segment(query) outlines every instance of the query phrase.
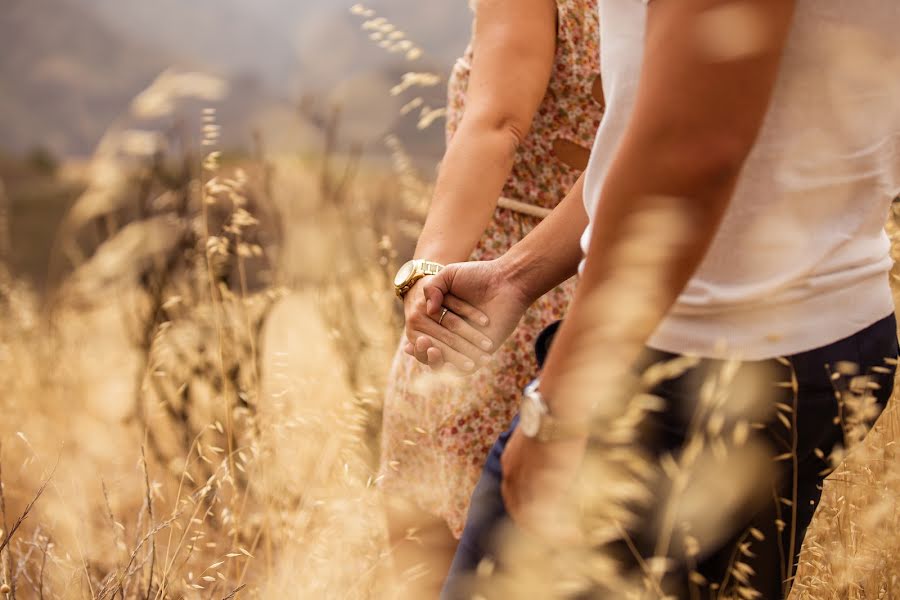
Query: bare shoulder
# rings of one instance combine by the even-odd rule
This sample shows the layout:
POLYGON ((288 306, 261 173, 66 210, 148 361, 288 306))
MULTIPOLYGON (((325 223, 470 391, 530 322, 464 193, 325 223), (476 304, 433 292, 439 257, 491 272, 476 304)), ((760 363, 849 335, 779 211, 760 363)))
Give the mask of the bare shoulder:
POLYGON ((541 30, 555 33, 556 25, 557 0, 472 0, 472 7, 475 15, 476 29, 476 35, 479 28, 500 26, 520 28, 525 31, 541 30))

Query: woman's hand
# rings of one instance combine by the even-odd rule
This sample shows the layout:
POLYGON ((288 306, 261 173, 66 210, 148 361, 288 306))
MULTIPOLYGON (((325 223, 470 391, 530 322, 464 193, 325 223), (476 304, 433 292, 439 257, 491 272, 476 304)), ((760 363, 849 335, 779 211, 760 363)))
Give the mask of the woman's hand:
POLYGON ((470 373, 491 360, 490 354, 495 348, 494 342, 477 328, 485 326, 489 320, 485 314, 468 303, 452 295, 443 298, 443 304, 435 311, 428 311, 425 289, 432 277, 425 277, 416 283, 404 297, 407 342, 405 351, 423 363, 439 369, 448 363, 464 373, 470 373))
POLYGON ((468 372, 489 363, 491 353, 498 349, 514 330, 531 302, 503 274, 497 261, 455 263, 446 267, 438 274, 421 280, 408 295, 407 334, 410 341, 406 351, 427 365, 440 366, 444 360, 468 372))

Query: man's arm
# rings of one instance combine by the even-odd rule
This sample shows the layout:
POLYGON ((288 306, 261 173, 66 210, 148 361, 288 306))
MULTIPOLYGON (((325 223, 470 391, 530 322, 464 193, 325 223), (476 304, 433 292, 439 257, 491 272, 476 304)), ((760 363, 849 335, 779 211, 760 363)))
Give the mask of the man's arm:
MULTIPOLYGON (((615 256, 628 260, 615 250, 631 231, 626 225, 635 214, 656 210, 662 197, 679 225, 680 236, 666 255, 659 257, 659 295, 644 301, 659 303, 650 311, 658 317, 645 322, 643 331, 630 333, 646 341, 698 267, 713 238, 736 185, 743 164, 754 144, 767 110, 793 15, 793 0, 657 0, 649 5, 643 66, 633 115, 607 176, 595 217, 590 248, 578 292, 569 314, 569 323, 558 334, 542 379, 544 393, 553 398, 585 326, 604 321, 604 314, 590 314, 588 299, 605 283, 612 269, 628 266, 612 264, 615 256)), ((675 223, 654 222, 650 236, 666 237, 675 223)), ((569 411, 565 406, 555 406, 556 411, 569 411)))
MULTIPOLYGON (((493 215, 504 185, 509 176, 520 144, 530 130, 531 124, 545 94, 552 71, 556 40, 556 3, 552 0, 480 0, 474 5, 473 58, 466 91, 465 111, 442 160, 429 211, 415 250, 415 257, 445 264, 467 260, 493 215)), ((403 300, 410 352, 424 362, 430 354, 466 370, 467 359, 460 353, 445 346, 443 352, 432 345, 429 336, 439 328, 434 318, 426 315, 423 290, 428 278, 423 278, 410 289, 403 300)), ((467 339, 457 339, 457 344, 470 359, 483 356, 482 338, 454 314, 443 320, 467 331, 467 339)))
MULTIPOLYGON (((580 237, 588 223, 583 201, 584 175, 581 175, 561 203, 524 238, 493 263, 500 279, 517 287, 505 293, 518 293, 526 303, 530 304, 577 273, 578 266, 583 256, 580 246, 580 237)), ((426 298, 432 301, 429 306, 430 313, 439 312, 443 295, 456 279, 457 270, 462 265, 451 265, 452 268, 443 273, 443 280, 434 281, 425 291, 426 298)), ((461 296, 457 289, 453 287, 453 294, 461 296)))
POLYGON ((553 212, 521 241, 512 247, 498 262, 504 276, 519 286, 523 295, 532 302, 576 274, 583 255, 580 245, 580 238, 588 223, 588 218, 584 208, 584 175, 582 175, 564 199, 553 212))
POLYGON ((482 346, 484 351, 495 350, 512 333, 525 311, 537 298, 575 274, 582 255, 579 245, 579 238, 587 223, 583 202, 583 176, 576 183, 566 197, 545 220, 501 258, 493 261, 450 264, 439 274, 428 279, 424 287, 426 309, 412 316, 413 330, 418 332, 417 343, 427 350, 428 361, 422 360, 420 352, 408 345, 406 351, 433 367, 440 367, 448 358, 455 355, 469 358, 474 364, 483 363, 481 351, 471 352, 485 335, 494 343, 489 347, 482 346), (443 306, 456 313, 437 326, 443 306), (489 322, 478 322, 483 315, 489 316, 489 322), (463 318, 469 320, 477 329, 463 323, 463 318))
MULTIPOLYGON (((589 416, 594 394, 573 394, 578 364, 597 367, 595 341, 600 338, 607 353, 617 351, 616 334, 644 342, 650 336, 700 264, 733 193, 741 168, 757 137, 769 104, 792 19, 795 0, 656 0, 649 5, 644 60, 635 108, 602 190, 583 276, 566 321, 555 340, 542 375, 541 389, 554 416, 584 420, 589 416), (633 328, 616 327, 617 315, 593 310, 597 295, 616 295, 631 283, 610 276, 648 264, 661 276, 652 294, 628 296, 629 313, 648 315, 633 328), (648 257, 621 251, 633 247, 634 216, 658 210, 662 197, 680 230, 675 243, 648 257)), ((529 528, 541 530, 541 515, 558 514, 584 451, 584 441, 539 443, 515 433, 503 456, 503 495, 512 518, 529 528)), ((645 233, 665 239, 673 222, 644 221, 645 233)))

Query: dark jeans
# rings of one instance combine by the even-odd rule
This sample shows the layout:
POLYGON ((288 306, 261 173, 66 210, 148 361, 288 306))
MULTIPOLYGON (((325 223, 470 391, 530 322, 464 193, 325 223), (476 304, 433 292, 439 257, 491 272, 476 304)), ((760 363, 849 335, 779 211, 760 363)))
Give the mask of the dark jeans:
MULTIPOLYGON (((845 441, 836 392, 846 390, 852 377, 831 377, 841 363, 852 363, 876 385, 872 392, 881 410, 892 392, 896 360, 898 352, 896 322, 892 315, 851 336, 824 347, 787 357, 790 366, 774 360, 741 363, 731 385, 742 396, 756 396, 772 407, 779 403, 793 408, 782 420, 772 411, 761 419, 766 425, 755 434, 774 456, 788 452, 797 458, 776 461, 756 475, 760 488, 768 492, 746 503, 724 531, 718 531, 720 541, 695 559, 694 569, 710 582, 722 582, 740 544, 750 541, 753 555, 740 558, 752 567, 748 583, 767 600, 782 599, 790 552, 793 545, 793 565, 797 564, 801 543, 818 503, 830 453, 845 441), (751 526, 763 534, 763 541, 746 535, 751 526), (784 386, 794 375, 798 392, 784 386), (790 503, 774 501, 775 497, 790 499, 790 503)), ((491 450, 481 478, 474 492, 468 517, 442 596, 444 600, 469 596, 472 591, 472 575, 483 558, 490 557, 500 570, 504 567, 493 546, 497 531, 509 522, 499 487, 502 477, 500 458, 517 423, 514 419, 511 429, 503 434, 491 450)), ((641 426, 637 441, 650 456, 659 457, 665 453, 676 454, 685 444, 690 421, 696 407, 700 385, 722 369, 722 361, 705 359, 688 371, 657 386, 651 393, 664 399, 668 405, 661 413, 650 413, 641 426)), ((629 534, 643 558, 652 556, 656 537, 652 526, 660 506, 637 507, 639 525, 629 534)), ((679 598, 690 598, 687 562, 674 557, 676 567, 664 581, 665 592, 679 598)), ((676 355, 648 349, 636 366, 639 373, 654 364, 671 359, 676 355)), ((538 339, 536 351, 541 364, 557 328, 554 324, 538 339)), ((622 562, 625 570, 636 568, 630 550, 612 545, 608 551, 622 562)), ((666 490, 661 482, 655 497, 664 497, 666 490)), ((727 435, 735 423, 725 423, 722 428, 727 435)), ((599 591, 594 597, 617 597, 599 591)), ((741 473, 741 477, 754 477, 749 473, 741 473)))

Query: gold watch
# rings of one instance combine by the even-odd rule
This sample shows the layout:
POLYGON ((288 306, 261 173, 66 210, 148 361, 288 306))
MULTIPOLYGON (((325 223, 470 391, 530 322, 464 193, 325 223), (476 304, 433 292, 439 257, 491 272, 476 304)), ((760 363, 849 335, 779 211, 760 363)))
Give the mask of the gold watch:
POLYGON ((435 275, 442 270, 444 266, 436 262, 419 259, 415 259, 407 262, 399 269, 394 279, 394 284, 396 293, 399 298, 403 299, 405 295, 413 286, 418 281, 426 276, 435 275))

